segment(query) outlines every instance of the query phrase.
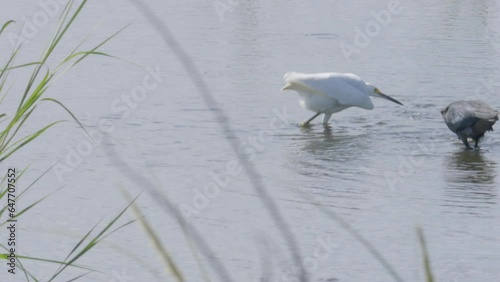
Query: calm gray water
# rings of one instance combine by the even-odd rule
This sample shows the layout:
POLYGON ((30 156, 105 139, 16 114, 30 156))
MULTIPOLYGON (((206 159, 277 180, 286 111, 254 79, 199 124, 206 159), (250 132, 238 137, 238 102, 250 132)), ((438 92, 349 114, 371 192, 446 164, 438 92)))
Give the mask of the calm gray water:
MULTIPOLYGON (((417 225, 424 229, 436 281, 499 281, 500 273, 500 210, 498 205, 500 137, 496 131, 486 135, 480 151, 468 152, 444 124, 439 111, 453 100, 482 99, 499 110, 500 8, 494 1, 372 1, 364 3, 352 1, 202 1, 149 1, 149 5, 169 27, 181 46, 193 60, 242 143, 240 151, 248 155, 265 182, 266 189, 281 210, 296 237, 312 281, 394 281, 374 257, 338 223, 321 212, 314 204, 320 204, 343 218, 384 256, 405 281, 425 281, 422 256, 416 232, 417 225), (334 115, 328 127, 321 126, 319 118, 308 130, 297 126, 313 114, 299 107, 296 93, 280 93, 284 72, 354 72, 406 105, 402 106, 376 99, 374 111, 353 108, 334 115), (376 17, 383 18, 383 25, 376 23, 376 17)), ((133 169, 157 185, 172 201, 190 215, 189 219, 216 253, 208 259, 193 251, 175 220, 144 191, 137 202, 188 281, 203 281, 203 273, 196 260, 199 256, 212 281, 220 281, 206 261, 219 260, 236 281, 293 281, 293 266, 288 249, 244 172, 233 169, 235 157, 212 110, 207 108, 185 70, 146 18, 127 1, 90 1, 51 63, 51 67, 90 32, 91 36, 83 46, 88 49, 126 24, 133 23, 102 49, 123 60, 93 57, 65 73, 46 94, 62 101, 99 137, 98 120, 111 123, 108 142, 133 169), (146 79, 148 84, 146 94, 135 94, 146 79), (146 67, 161 71, 152 79, 146 67)), ((63 186, 19 221, 20 254, 63 260, 80 238, 98 222, 101 228, 128 203, 121 188, 136 196, 145 188, 134 183, 115 167, 100 142, 88 149, 85 134, 72 122, 59 125, 1 165, 22 168, 32 164, 23 183, 25 187, 58 160, 72 171, 51 170, 19 205, 25 205, 63 186), (71 152, 84 151, 81 161, 71 152)), ((81 281, 174 281, 138 223, 115 232, 79 262, 100 271, 84 277, 81 281)), ((17 62, 36 60, 57 24, 57 17, 50 17, 25 43, 17 62)), ((18 33, 25 22, 44 9, 39 4, 11 3, 0 11, 0 19, 15 19, 18 23, 10 31, 18 33)), ((69 118, 57 105, 42 103, 24 132, 35 131, 50 121, 69 118)), ((15 106, 27 74, 21 71, 12 74, 13 89, 2 104, 2 112, 15 106)), ((58 267, 44 262, 25 262, 34 275, 44 282, 58 267)), ((2 265, 0 281, 24 281, 22 275, 8 276, 2 265)), ((86 271, 73 268, 60 277, 63 282, 86 271)), ((0 39, 2 53, 13 49, 6 35, 0 39)), ((122 218, 123 223, 138 216, 130 211, 122 218)))

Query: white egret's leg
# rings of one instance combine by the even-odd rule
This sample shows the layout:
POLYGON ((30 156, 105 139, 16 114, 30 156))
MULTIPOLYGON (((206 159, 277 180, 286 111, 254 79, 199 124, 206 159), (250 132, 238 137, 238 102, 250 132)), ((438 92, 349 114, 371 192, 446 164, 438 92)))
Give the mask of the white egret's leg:
POLYGON ((325 124, 327 124, 332 115, 331 113, 325 113, 323 117, 322 123, 325 124))
POLYGON ((322 113, 317 112, 319 113, 317 113, 305 122, 304 122, 300 124, 301 127, 306 126, 314 119, 320 115, 322 113))

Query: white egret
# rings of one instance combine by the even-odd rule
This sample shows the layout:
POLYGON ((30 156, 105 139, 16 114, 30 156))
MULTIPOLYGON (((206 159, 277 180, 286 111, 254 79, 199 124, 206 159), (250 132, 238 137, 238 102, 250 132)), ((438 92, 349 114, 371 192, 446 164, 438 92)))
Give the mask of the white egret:
POLYGON ((324 114, 322 123, 325 124, 330 120, 332 114, 351 107, 358 107, 369 110, 375 108, 369 96, 383 98, 403 106, 402 103, 384 94, 372 84, 366 82, 356 75, 348 73, 325 73, 309 74, 293 72, 289 72, 284 75, 284 79, 286 83, 282 90, 293 90, 298 92, 301 106, 317 113, 305 122, 300 125, 305 126, 322 113, 324 114))
POLYGON ((463 142, 467 149, 472 149, 468 142, 468 138, 475 140, 475 147, 477 150, 479 141, 487 131, 493 131, 492 127, 498 119, 499 112, 493 109, 487 104, 478 100, 474 100, 472 101, 457 101, 452 103, 447 107, 440 111, 448 128, 457 135, 459 139, 463 142))

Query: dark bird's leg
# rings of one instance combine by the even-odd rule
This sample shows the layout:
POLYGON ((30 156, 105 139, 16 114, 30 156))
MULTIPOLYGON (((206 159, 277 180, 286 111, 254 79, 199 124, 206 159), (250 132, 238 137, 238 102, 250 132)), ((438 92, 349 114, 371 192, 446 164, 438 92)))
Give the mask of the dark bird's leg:
POLYGON ((478 142, 479 144, 479 139, 481 138, 477 138, 473 140, 475 141, 475 149, 479 149, 478 142))
POLYGON ((475 144, 475 149, 479 149, 479 146, 478 145, 480 140, 484 137, 484 133, 483 133, 481 134, 480 134, 474 137, 476 138, 474 138, 475 144))
POLYGON ((318 112, 305 122, 304 122, 299 125, 302 127, 306 126, 313 120, 321 114, 321 113, 318 112))
POLYGON ((469 144, 468 139, 467 141, 467 137, 460 137, 461 141, 463 142, 466 147, 467 150, 473 150, 473 149, 469 144))

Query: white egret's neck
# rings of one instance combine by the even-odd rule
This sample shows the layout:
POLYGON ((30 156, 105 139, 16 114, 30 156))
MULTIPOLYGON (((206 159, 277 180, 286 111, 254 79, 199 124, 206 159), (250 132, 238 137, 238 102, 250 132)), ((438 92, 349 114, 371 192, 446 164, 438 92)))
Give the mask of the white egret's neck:
POLYGON ((376 89, 377 89, 373 84, 369 83, 365 83, 366 85, 366 92, 369 96, 374 97, 380 98, 380 97, 377 92, 376 89))

